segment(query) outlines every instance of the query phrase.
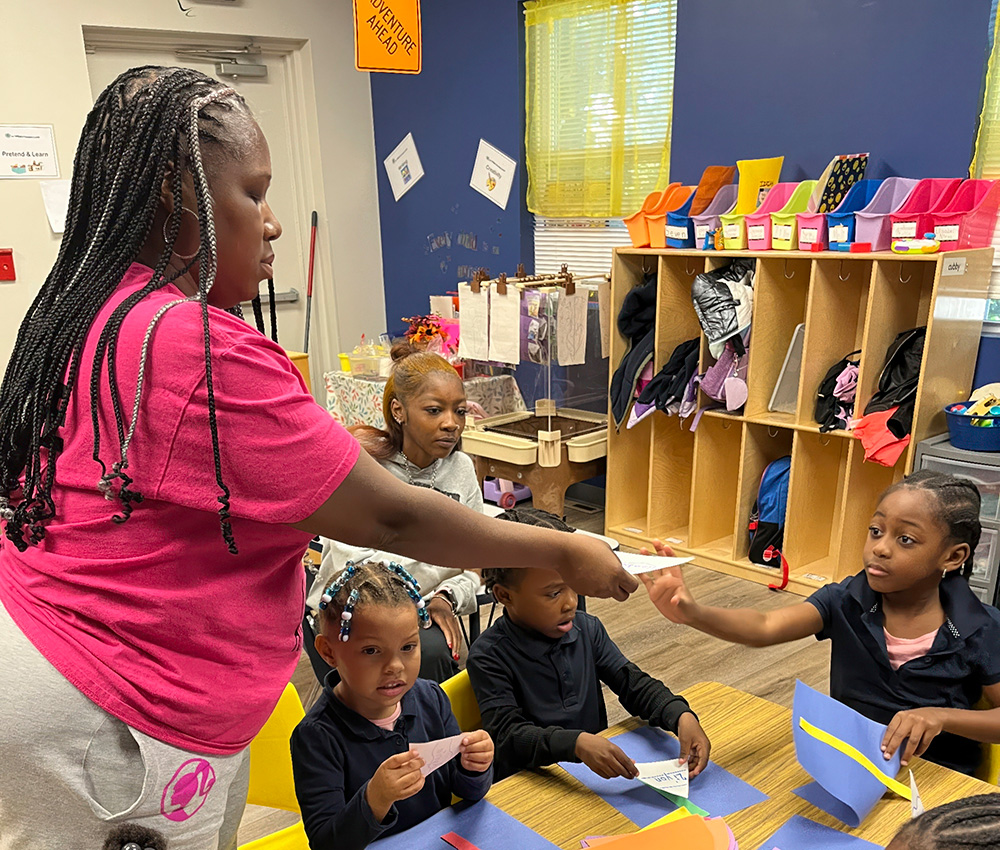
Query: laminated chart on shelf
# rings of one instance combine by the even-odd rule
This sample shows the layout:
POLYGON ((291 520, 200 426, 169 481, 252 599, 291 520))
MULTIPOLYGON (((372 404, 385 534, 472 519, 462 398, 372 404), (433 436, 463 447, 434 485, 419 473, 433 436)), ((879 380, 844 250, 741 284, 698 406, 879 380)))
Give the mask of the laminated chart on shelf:
POLYGON ((881 846, 817 823, 799 815, 794 815, 756 850, 832 850, 882 850, 881 846))
POLYGON ((442 840, 455 846, 465 847, 469 843, 479 850, 507 850, 511 847, 516 847, 520 850, 557 850, 556 846, 505 812, 485 800, 474 803, 464 803, 449 807, 405 831, 378 840, 369 846, 381 850, 416 850, 420 848, 444 847, 442 840))
MULTIPOLYGON (((559 763, 562 768, 640 827, 648 826, 677 808, 687 808, 697 814, 724 817, 768 799, 767 795, 737 777, 714 762, 710 762, 701 774, 689 780, 689 795, 687 799, 662 793, 637 780, 621 778, 602 779, 583 764, 559 763)), ((610 738, 635 762, 651 762, 679 758, 680 746, 676 738, 660 730, 648 726, 610 738)))

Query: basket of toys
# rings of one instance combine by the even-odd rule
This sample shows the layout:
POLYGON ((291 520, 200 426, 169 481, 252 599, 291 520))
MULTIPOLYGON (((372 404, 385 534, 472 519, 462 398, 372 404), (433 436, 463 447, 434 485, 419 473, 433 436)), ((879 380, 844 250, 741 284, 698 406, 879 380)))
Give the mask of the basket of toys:
POLYGON ((951 443, 955 448, 977 451, 1000 451, 1000 399, 993 397, 979 400, 954 403, 945 407, 951 443))

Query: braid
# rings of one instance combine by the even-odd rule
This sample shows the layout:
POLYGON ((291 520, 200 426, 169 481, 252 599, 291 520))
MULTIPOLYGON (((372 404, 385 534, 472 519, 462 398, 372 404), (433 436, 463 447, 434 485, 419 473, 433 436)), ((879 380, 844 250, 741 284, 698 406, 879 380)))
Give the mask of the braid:
POLYGON ((258 330, 262 335, 266 335, 266 331, 265 326, 260 295, 258 294, 251 302, 255 320, 255 324, 258 330))
POLYGON ((350 630, 350 623, 356 605, 380 605, 393 607, 412 603, 416 605, 420 622, 426 628, 429 624, 429 616, 421 596, 419 585, 405 569, 395 563, 375 562, 368 561, 358 564, 351 562, 325 586, 319 607, 320 623, 324 631, 340 621, 340 639, 346 641, 350 630))
POLYGON ((1000 794, 993 793, 960 799, 932 809, 905 824, 896 835, 892 845, 899 841, 910 850, 960 850, 964 848, 978 848, 982 850, 1000 850, 1000 794))
POLYGON ((975 552, 981 537, 981 523, 980 519, 981 497, 978 488, 968 479, 928 470, 918 470, 886 490, 882 498, 904 487, 928 491, 934 498, 937 519, 948 529, 949 536, 958 543, 967 543, 970 548, 970 553, 960 573, 967 577, 972 573, 975 552))
POLYGON ((57 511, 51 495, 62 442, 59 435, 80 370, 84 340, 96 317, 146 243, 159 206, 160 189, 169 170, 173 174, 170 188, 176 211, 181 209, 183 171, 190 170, 194 179, 200 235, 200 249, 186 267, 166 277, 180 228, 180 214, 169 216, 164 248, 147 286, 120 303, 98 336, 90 381, 90 410, 94 436, 93 456, 101 470, 99 489, 122 504, 114 519, 123 523, 143 496, 131 488, 127 452, 135 431, 149 342, 156 323, 173 303, 159 312, 147 328, 131 417, 126 421, 117 368, 118 332, 132 306, 199 264, 198 299, 201 303, 211 432, 223 535, 231 551, 236 551, 229 522, 229 492, 222 479, 212 379, 207 298, 215 278, 217 256, 213 214, 201 149, 206 143, 231 147, 241 142, 229 116, 251 117, 244 101, 233 90, 194 70, 145 66, 124 72, 100 94, 84 126, 75 156, 66 227, 55 264, 23 319, 0 390, 0 515, 6 535, 20 551, 44 538, 44 525, 57 511), (101 454, 98 407, 104 362, 121 457, 110 468, 101 454))
POLYGON ((271 333, 271 338, 273 342, 278 343, 277 322, 277 314, 275 296, 275 290, 274 283, 272 278, 268 278, 269 309, 271 333))

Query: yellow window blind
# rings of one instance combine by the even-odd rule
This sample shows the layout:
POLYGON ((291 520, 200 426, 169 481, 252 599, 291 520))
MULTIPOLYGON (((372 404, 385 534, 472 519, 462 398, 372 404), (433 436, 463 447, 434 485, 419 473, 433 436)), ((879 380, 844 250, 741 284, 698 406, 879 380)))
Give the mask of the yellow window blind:
MULTIPOLYGON (((995 17, 991 53, 987 67, 983 106, 970 175, 977 178, 1000 179, 1000 57, 998 53, 998 32, 996 26, 1000 21, 1000 16, 995 17)), ((989 295, 990 302, 987 315, 987 321, 1000 321, 1000 253, 1000 218, 992 239, 994 249, 993 267, 989 295)))
POLYGON ((677 0, 529 0, 525 5, 526 69, 526 161, 528 180, 527 206, 535 214, 553 217, 619 217, 638 210, 647 194, 668 184, 677 0))

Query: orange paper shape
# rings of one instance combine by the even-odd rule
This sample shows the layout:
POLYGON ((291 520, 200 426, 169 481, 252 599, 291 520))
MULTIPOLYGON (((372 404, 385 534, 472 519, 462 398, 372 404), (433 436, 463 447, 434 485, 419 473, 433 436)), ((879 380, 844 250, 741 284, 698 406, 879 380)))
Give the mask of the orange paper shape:
POLYGON ((599 843, 608 850, 664 850, 664 848, 685 848, 685 850, 715 850, 720 847, 726 850, 729 846, 728 833, 724 823, 720 820, 716 823, 696 817, 686 817, 664 824, 659 827, 619 837, 615 840, 599 843), (726 842, 721 843, 723 834, 726 842))
POLYGON ((420 73, 422 65, 422 50, 420 0, 354 0, 355 45, 356 49, 356 68, 361 71, 405 73, 420 73))

